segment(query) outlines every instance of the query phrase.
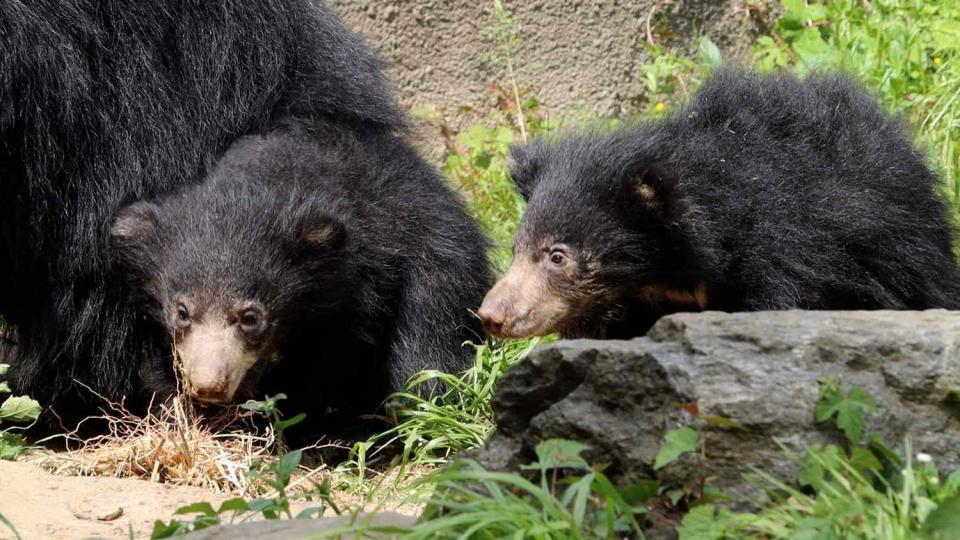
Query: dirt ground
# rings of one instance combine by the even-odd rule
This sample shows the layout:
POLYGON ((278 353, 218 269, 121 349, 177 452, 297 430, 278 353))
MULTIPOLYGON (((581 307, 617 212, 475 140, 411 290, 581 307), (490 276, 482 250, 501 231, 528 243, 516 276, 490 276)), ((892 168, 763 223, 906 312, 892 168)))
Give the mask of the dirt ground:
MULTIPOLYGON (((209 501, 215 505, 227 498, 200 488, 169 486, 141 480, 94 477, 72 477, 54 476, 29 463, 0 461, 0 513, 12 523, 23 540, 47 540, 89 538, 128 538, 132 529, 134 538, 149 538, 155 519, 169 520, 177 508, 194 502, 209 501)), ((7 527, 0 525, 0 540, 16 538, 7 527)))
MULTIPOLYGON (((13 525, 22 540, 110 539, 149 538, 156 520, 169 521, 177 509, 185 505, 206 501, 216 507, 223 501, 233 497, 197 487, 171 485, 130 478, 61 476, 50 474, 33 463, 0 461, 0 514, 13 525)), ((337 505, 344 510, 362 508, 366 511, 385 511, 415 518, 422 509, 422 504, 409 502, 385 487, 379 496, 369 499, 358 495, 338 492, 333 495, 337 505)), ((432 467, 412 468, 405 477, 412 481, 432 471, 432 467)), ((293 500, 290 507, 294 513, 318 504, 302 500, 293 500)), ((12 540, 16 538, 10 529, 0 522, 0 540, 12 540)), ((389 485, 396 477, 388 476, 369 481, 389 485)))

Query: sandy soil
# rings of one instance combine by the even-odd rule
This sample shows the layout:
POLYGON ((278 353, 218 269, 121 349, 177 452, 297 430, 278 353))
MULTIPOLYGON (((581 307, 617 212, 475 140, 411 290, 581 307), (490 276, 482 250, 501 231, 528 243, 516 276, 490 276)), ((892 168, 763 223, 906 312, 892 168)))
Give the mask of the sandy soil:
MULTIPOLYGON (((149 538, 155 519, 169 520, 176 509, 187 504, 208 500, 215 505, 226 498, 200 488, 170 486, 134 479, 53 476, 31 464, 0 461, 0 513, 14 525, 23 540, 47 540, 89 538, 128 538, 131 527, 135 538, 149 538)), ((0 539, 14 538, 13 533, 0 523, 0 539)))
MULTIPOLYGON (((32 463, 0 461, 0 514, 13 524, 22 540, 51 540, 87 538, 128 539, 132 530, 134 539, 149 538, 155 520, 169 521, 177 509, 188 504, 206 501, 215 506, 232 496, 220 495, 203 488, 163 484, 130 478, 86 477, 52 475, 32 463)), ((368 511, 388 511, 412 517, 419 515, 423 505, 407 503, 401 499, 396 499, 389 486, 394 478, 389 476, 370 481, 383 485, 380 500, 368 500, 358 495, 334 494, 339 508, 364 508, 368 511)), ((299 500, 290 504, 294 513, 318 503, 299 500)), ((432 471, 431 466, 409 471, 410 481, 432 471)), ((0 522, 0 540, 15 539, 14 533, 0 522)))

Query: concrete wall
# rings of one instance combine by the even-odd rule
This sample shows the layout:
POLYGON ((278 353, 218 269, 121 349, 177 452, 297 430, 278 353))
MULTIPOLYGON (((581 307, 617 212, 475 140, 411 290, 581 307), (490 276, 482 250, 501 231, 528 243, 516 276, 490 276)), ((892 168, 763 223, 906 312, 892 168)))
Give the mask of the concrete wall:
MULTIPOLYGON (((655 39, 675 49, 695 51, 700 35, 708 35, 730 57, 738 57, 748 50, 754 26, 748 14, 740 7, 744 0, 505 0, 508 9, 514 16, 519 28, 519 47, 515 60, 519 85, 534 92, 553 112, 574 109, 604 115, 626 115, 638 110, 645 93, 639 69, 650 57, 644 46, 648 16, 655 39)), ((488 35, 495 22, 490 11, 493 1, 435 0, 329 0, 330 5, 343 17, 349 27, 366 36, 390 67, 389 72, 404 105, 432 104, 451 107, 475 104, 484 97, 485 84, 506 81, 503 63, 496 59, 496 44, 488 35)))

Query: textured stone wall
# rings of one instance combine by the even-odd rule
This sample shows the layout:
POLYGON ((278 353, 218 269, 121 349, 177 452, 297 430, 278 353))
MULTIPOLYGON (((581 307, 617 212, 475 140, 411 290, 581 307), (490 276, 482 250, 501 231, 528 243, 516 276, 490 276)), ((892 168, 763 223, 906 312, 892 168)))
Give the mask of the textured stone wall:
MULTIPOLYGON (((743 0, 504 0, 519 26, 520 42, 516 57, 517 79, 521 86, 534 92, 551 111, 579 110, 602 115, 627 115, 643 103, 644 90, 639 67, 650 60, 645 44, 648 18, 655 38, 674 48, 695 51, 700 35, 708 35, 729 57, 738 58, 748 49, 755 24, 739 6, 743 0)), ((484 97, 485 84, 505 81, 503 62, 496 60, 496 45, 488 35, 495 22, 489 11, 493 1, 443 0, 329 0, 330 5, 342 16, 349 27, 366 36, 390 66, 389 72, 404 105, 431 104, 450 107, 475 104, 484 97)))

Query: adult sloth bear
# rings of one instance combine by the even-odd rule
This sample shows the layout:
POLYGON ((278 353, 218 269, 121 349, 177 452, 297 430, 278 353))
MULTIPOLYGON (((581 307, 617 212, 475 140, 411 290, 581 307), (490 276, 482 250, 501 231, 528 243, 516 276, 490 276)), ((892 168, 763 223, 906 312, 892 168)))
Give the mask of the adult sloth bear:
POLYGON ((455 370, 465 359, 422 355, 424 347, 446 339, 459 345, 462 335, 434 326, 436 305, 446 302, 442 313, 467 326, 466 310, 479 296, 486 273, 475 269, 482 259, 480 237, 451 193, 402 141, 405 122, 384 83, 379 64, 359 38, 349 32, 323 4, 308 0, 247 0, 240 2, 177 0, 50 0, 31 2, 0 0, 0 193, 0 314, 16 331, 15 382, 20 390, 49 402, 69 391, 77 378, 112 399, 142 393, 144 366, 170 361, 170 338, 155 320, 151 307, 136 303, 126 269, 111 250, 110 225, 120 209, 136 201, 153 198, 202 180, 206 169, 239 135, 264 130, 281 119, 325 119, 391 158, 391 174, 441 199, 445 220, 461 222, 458 227, 430 228, 436 223, 422 222, 421 239, 406 255, 420 266, 394 278, 403 281, 405 292, 394 299, 397 317, 416 316, 421 325, 393 336, 402 342, 396 350, 406 373, 422 365, 455 370), (445 288, 458 287, 464 265, 472 268, 462 294, 444 294, 445 288), (444 268, 429 276, 438 249, 444 268))
POLYGON ((795 309, 917 309, 960 306, 960 274, 951 252, 951 232, 944 203, 937 193, 937 179, 908 141, 901 122, 888 118, 871 98, 842 76, 821 76, 803 82, 790 77, 760 77, 732 71, 718 74, 707 81, 684 110, 664 121, 641 125, 610 134, 577 136, 554 142, 542 141, 513 149, 513 176, 529 204, 514 242, 515 257, 503 279, 488 293, 479 312, 489 332, 508 338, 559 332, 567 336, 622 337, 641 335, 661 315, 677 311, 706 310, 741 311, 795 309))

